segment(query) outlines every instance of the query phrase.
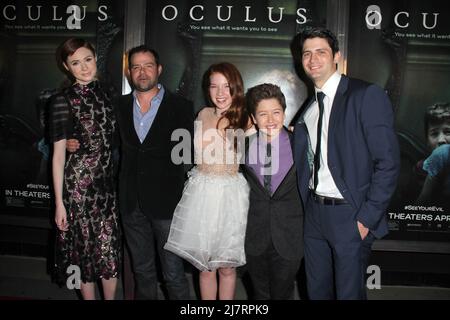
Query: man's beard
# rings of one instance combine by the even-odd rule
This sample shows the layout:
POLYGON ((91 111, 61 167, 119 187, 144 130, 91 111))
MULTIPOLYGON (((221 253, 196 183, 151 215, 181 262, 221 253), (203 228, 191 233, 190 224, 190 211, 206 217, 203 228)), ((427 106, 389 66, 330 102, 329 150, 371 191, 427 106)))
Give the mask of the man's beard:
POLYGON ((142 92, 146 92, 151 90, 155 87, 157 83, 152 81, 146 84, 145 85, 138 82, 139 83, 134 83, 134 86, 137 91, 142 92))

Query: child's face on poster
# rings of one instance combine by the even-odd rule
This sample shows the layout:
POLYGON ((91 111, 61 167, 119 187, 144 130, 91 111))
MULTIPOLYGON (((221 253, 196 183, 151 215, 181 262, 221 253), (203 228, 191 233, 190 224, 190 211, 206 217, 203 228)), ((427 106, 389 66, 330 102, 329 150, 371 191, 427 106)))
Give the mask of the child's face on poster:
POLYGON ((430 125, 428 129, 427 136, 428 145, 431 150, 433 150, 441 145, 450 143, 450 122, 445 122, 447 123, 443 123, 436 125, 430 125))

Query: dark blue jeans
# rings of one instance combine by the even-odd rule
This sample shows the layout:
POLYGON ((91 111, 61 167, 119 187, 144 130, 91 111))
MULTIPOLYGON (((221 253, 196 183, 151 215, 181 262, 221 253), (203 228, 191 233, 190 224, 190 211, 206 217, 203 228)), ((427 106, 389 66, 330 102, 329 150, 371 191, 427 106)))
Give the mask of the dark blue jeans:
POLYGON ((189 285, 185 273, 183 260, 179 257, 163 248, 170 231, 171 220, 152 219, 145 215, 138 207, 132 212, 122 214, 122 221, 124 229, 125 237, 130 252, 135 280, 135 299, 157 299, 157 289, 158 283, 156 265, 156 252, 158 253, 162 269, 162 273, 168 294, 170 300, 185 300, 190 299, 189 290, 189 285))

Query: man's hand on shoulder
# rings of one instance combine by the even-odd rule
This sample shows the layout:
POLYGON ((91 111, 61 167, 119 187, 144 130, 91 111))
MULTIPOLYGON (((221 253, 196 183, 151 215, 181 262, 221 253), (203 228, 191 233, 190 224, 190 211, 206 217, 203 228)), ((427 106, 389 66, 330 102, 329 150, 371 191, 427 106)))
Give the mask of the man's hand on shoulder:
POLYGON ((68 139, 66 143, 66 147, 67 151, 72 153, 73 152, 77 151, 80 147, 80 144, 78 140, 76 139, 68 139))

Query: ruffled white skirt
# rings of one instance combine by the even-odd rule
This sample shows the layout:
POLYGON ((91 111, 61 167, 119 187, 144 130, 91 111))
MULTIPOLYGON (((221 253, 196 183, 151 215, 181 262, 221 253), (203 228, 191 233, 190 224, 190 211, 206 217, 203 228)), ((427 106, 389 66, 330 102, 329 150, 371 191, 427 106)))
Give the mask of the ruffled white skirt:
POLYGON ((175 210, 168 239, 164 248, 185 259, 201 271, 210 271, 223 267, 236 267, 246 264, 244 248, 245 235, 249 202, 249 187, 244 177, 240 173, 233 175, 222 175, 206 174, 194 168, 189 173, 189 179, 186 183, 182 197, 175 210))

